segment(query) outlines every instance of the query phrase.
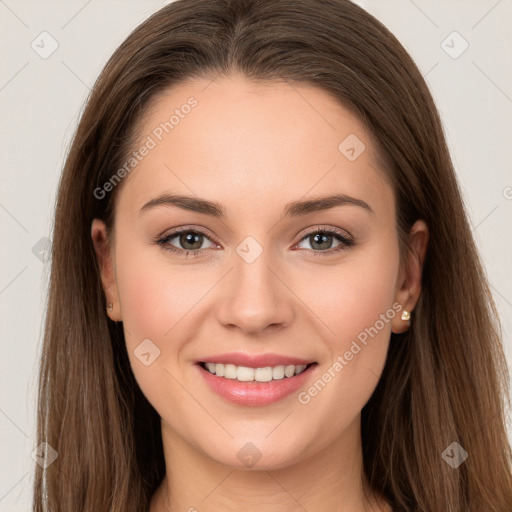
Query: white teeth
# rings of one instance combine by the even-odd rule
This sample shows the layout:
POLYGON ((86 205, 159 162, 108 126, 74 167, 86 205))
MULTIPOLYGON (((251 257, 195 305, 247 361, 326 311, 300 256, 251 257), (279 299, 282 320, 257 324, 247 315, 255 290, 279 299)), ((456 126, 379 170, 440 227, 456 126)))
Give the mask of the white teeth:
POLYGON ((284 372, 286 377, 292 377, 295 373, 295 366, 293 365, 289 365, 285 367, 284 372))
POLYGON ((285 367, 282 365, 278 366, 277 366, 272 369, 272 378, 278 380, 283 379, 285 375, 285 367))
POLYGON ((272 380, 280 380, 286 377, 288 378, 301 373, 306 369, 307 365, 280 365, 272 367, 253 368, 241 366, 237 366, 233 364, 223 364, 206 362, 205 365, 209 372, 218 376, 245 382, 255 381, 260 382, 268 382, 272 380))
POLYGON ((224 377, 230 379, 236 379, 237 377, 237 368, 235 365, 231 364, 226 364, 224 367, 224 377))
POLYGON ((258 368, 254 370, 254 379, 259 382, 268 382, 272 380, 273 376, 273 371, 272 367, 266 367, 262 368, 258 368))
POLYGON ((243 367, 238 367, 237 370, 237 380, 242 381, 254 381, 255 371, 253 368, 243 367))

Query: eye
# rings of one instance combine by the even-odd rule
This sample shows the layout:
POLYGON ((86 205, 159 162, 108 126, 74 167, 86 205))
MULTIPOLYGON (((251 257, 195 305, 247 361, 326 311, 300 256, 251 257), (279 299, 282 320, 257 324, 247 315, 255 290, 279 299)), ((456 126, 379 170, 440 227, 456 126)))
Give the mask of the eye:
POLYGON ((194 257, 200 255, 205 249, 200 247, 203 245, 204 240, 212 241, 204 232, 191 229, 181 229, 173 232, 157 240, 157 243, 165 249, 171 252, 177 253, 181 255, 194 257), (173 239, 177 239, 177 242, 183 249, 170 244, 173 239))
POLYGON ((330 255, 353 246, 355 242, 349 235, 339 230, 331 228, 317 228, 316 229, 308 232, 301 240, 301 242, 305 240, 309 242, 313 248, 312 250, 314 256, 325 255, 330 255), (333 239, 337 240, 340 243, 336 246, 332 247, 333 239))

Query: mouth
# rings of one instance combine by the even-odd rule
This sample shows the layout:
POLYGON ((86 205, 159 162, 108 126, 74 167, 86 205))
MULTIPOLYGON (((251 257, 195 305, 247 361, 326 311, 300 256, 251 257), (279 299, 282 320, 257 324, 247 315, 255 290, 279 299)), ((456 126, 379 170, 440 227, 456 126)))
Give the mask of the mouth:
POLYGON ((211 391, 233 404, 244 406, 265 406, 284 399, 296 392, 314 378, 318 366, 317 362, 293 365, 294 364, 257 367, 239 366, 232 364, 215 363, 206 361, 198 361, 195 366, 211 391))

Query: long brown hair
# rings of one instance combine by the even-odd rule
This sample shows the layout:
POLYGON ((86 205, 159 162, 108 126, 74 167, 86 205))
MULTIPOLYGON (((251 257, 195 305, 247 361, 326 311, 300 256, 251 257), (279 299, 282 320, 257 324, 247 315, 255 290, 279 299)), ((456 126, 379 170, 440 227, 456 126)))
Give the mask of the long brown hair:
POLYGON ((505 512, 512 508, 512 454, 506 431, 506 410, 510 405, 508 373, 497 314, 471 232, 436 107, 419 70, 396 38, 376 19, 348 0, 179 0, 164 7, 135 29, 115 52, 94 85, 73 140, 60 181, 55 213, 49 294, 39 379, 37 441, 48 443, 59 455, 46 469, 36 465, 33 512, 140 512, 148 509, 150 498, 165 474, 159 416, 140 391, 132 373, 126 351, 122 324, 107 318, 99 269, 90 233, 92 219, 101 218, 112 228, 115 200, 120 186, 101 199, 94 192, 117 172, 129 153, 149 101, 167 88, 195 77, 211 79, 237 71, 254 80, 302 82, 322 88, 364 122, 378 149, 380 165, 393 184, 397 207, 397 225, 403 256, 407 250, 407 231, 417 219, 423 219, 430 228, 430 241, 423 272, 421 295, 408 333, 392 334, 385 369, 372 397, 362 410, 363 465, 371 488, 383 495, 396 511, 505 512), (446 462, 459 446, 467 452, 468 458, 456 468, 446 462))

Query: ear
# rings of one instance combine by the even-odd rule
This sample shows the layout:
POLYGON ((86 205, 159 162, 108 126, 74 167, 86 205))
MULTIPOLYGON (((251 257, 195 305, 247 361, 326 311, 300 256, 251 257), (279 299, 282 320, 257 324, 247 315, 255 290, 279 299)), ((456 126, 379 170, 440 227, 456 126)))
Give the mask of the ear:
POLYGON ((410 250, 407 255, 405 261, 405 266, 401 267, 397 284, 395 300, 402 305, 402 310, 394 317, 391 323, 393 333, 404 333, 410 326, 410 320, 402 320, 401 315, 404 310, 411 313, 416 305, 420 295, 422 274, 429 238, 429 232, 428 227, 424 221, 418 219, 412 227, 409 234, 410 244, 410 250))
POLYGON ((101 273, 102 284, 106 299, 107 304, 112 303, 113 307, 112 311, 107 311, 108 316, 114 321, 121 321, 120 305, 116 280, 115 275, 115 266, 114 251, 109 241, 107 228, 104 222, 99 219, 94 219, 91 226, 91 234, 101 273))

